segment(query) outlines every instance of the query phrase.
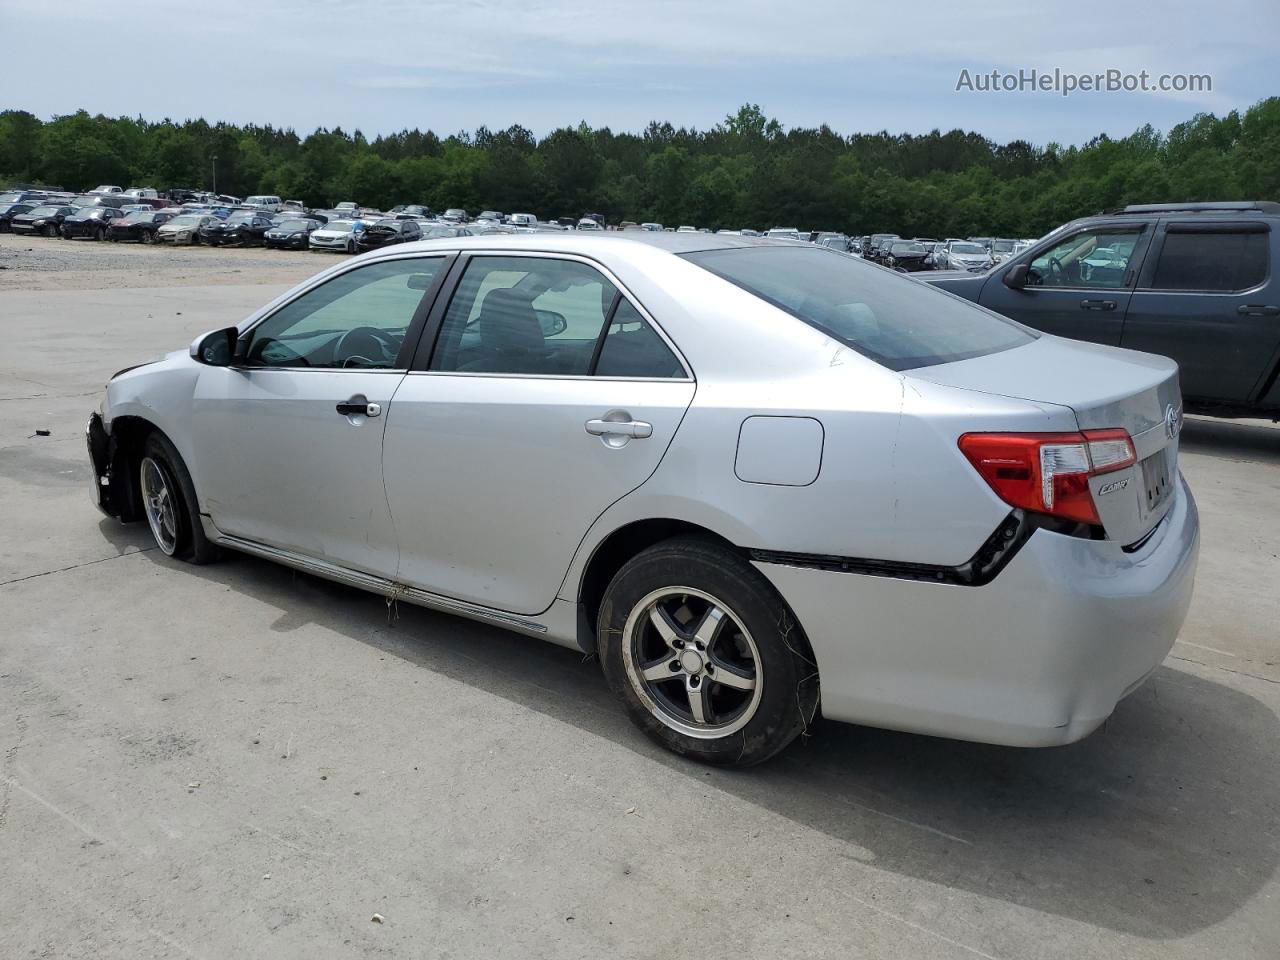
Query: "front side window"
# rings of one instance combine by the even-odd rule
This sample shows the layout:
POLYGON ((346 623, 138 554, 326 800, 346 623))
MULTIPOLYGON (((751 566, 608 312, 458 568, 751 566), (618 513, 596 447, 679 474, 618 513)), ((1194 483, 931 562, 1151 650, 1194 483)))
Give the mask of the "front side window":
POLYGON ((1086 288, 1121 288, 1126 286, 1130 260, 1140 236, 1139 229, 1099 228, 1074 234, 1040 254, 1029 265, 1027 284, 1034 286, 1086 288))
POLYGON ((688 260, 807 323, 891 370, 905 370, 986 355, 1030 343, 1037 335, 1011 321, 900 274, 819 248, 797 245, 793 247, 776 246, 707 251, 685 254, 688 260))
POLYGON ((595 269, 577 261, 528 257, 484 257, 472 258, 449 305, 431 362, 432 371, 550 375, 587 375, 591 368, 595 348, 618 293, 614 285, 595 269))
POLYGON ((253 329, 246 357, 247 366, 358 369, 376 368, 395 369, 410 323, 441 268, 443 257, 390 260, 343 273, 285 305, 253 329))
POLYGON ((1193 227, 1180 231, 1175 223, 1168 228, 1152 282, 1152 288, 1160 290, 1183 290, 1209 292, 1230 292, 1247 290, 1263 282, 1267 276, 1270 257, 1269 234, 1266 230, 1248 230, 1203 232, 1193 227))

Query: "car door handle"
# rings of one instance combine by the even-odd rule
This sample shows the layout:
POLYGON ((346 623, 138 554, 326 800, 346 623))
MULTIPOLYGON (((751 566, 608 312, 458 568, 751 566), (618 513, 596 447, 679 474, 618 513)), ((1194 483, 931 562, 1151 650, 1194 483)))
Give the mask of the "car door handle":
POLYGON ((1107 311, 1114 310, 1116 306, 1116 301, 1103 299, 1084 299, 1079 302, 1082 309, 1107 311))
POLYGON ((1271 316, 1280 315, 1280 306, 1272 305, 1245 304, 1238 307, 1237 312, 1242 315, 1264 316, 1271 316))
POLYGON ((591 419, 584 424, 587 433, 594 436, 618 436, 636 439, 648 438, 652 436, 653 428, 651 423, 636 420, 620 421, 601 419, 591 419))
POLYGON ((381 404, 369 402, 362 394, 351 397, 348 401, 337 403, 335 407, 337 414, 346 416, 362 415, 368 417, 378 417, 381 412, 381 404))

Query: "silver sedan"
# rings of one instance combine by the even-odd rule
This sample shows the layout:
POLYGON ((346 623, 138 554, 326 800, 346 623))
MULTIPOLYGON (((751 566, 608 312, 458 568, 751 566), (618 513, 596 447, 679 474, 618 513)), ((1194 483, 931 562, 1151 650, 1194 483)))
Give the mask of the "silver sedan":
POLYGON ((813 245, 704 234, 585 233, 447 238, 399 246, 341 263, 281 296, 234 327, 210 332, 185 349, 114 376, 87 430, 97 504, 121 520, 146 520, 164 554, 202 564, 229 549, 599 655, 605 679, 642 730, 674 751, 709 762, 748 765, 775 755, 818 717, 999 744, 1049 746, 1085 737, 1165 658, 1190 603, 1198 546, 1197 507, 1178 470, 1179 385, 1171 360, 1043 335, 911 279, 813 245))

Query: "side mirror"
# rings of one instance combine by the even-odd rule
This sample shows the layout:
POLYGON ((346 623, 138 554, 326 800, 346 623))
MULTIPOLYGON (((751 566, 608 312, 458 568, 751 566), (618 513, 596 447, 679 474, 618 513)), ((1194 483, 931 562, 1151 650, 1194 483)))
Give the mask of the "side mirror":
POLYGON ((190 346, 190 357, 200 363, 211 366, 229 366, 235 358, 238 334, 237 327, 230 327, 207 333, 196 339, 190 346))
POLYGON ((1002 282, 1011 289, 1017 290, 1021 290, 1025 288, 1027 284, 1028 272, 1028 267, 1026 263, 1021 263, 1014 266, 1003 274, 1002 282))

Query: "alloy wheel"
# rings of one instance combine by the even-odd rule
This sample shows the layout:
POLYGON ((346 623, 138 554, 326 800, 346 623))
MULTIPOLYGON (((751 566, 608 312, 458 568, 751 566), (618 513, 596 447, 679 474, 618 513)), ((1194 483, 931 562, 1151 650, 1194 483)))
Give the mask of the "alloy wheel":
POLYGON ((177 548, 178 536, 177 510, 175 500, 176 492, 171 488, 166 471, 157 461, 150 457, 146 457, 141 461, 140 472, 144 508, 151 530, 159 548, 168 556, 173 556, 177 548))
POLYGON ((726 604, 710 594, 684 585, 659 588, 641 599, 631 611, 624 628, 621 647, 626 674, 641 702, 661 723, 678 732, 697 739, 718 739, 742 729, 753 718, 759 705, 763 686, 762 665, 758 648, 738 615, 726 604))

